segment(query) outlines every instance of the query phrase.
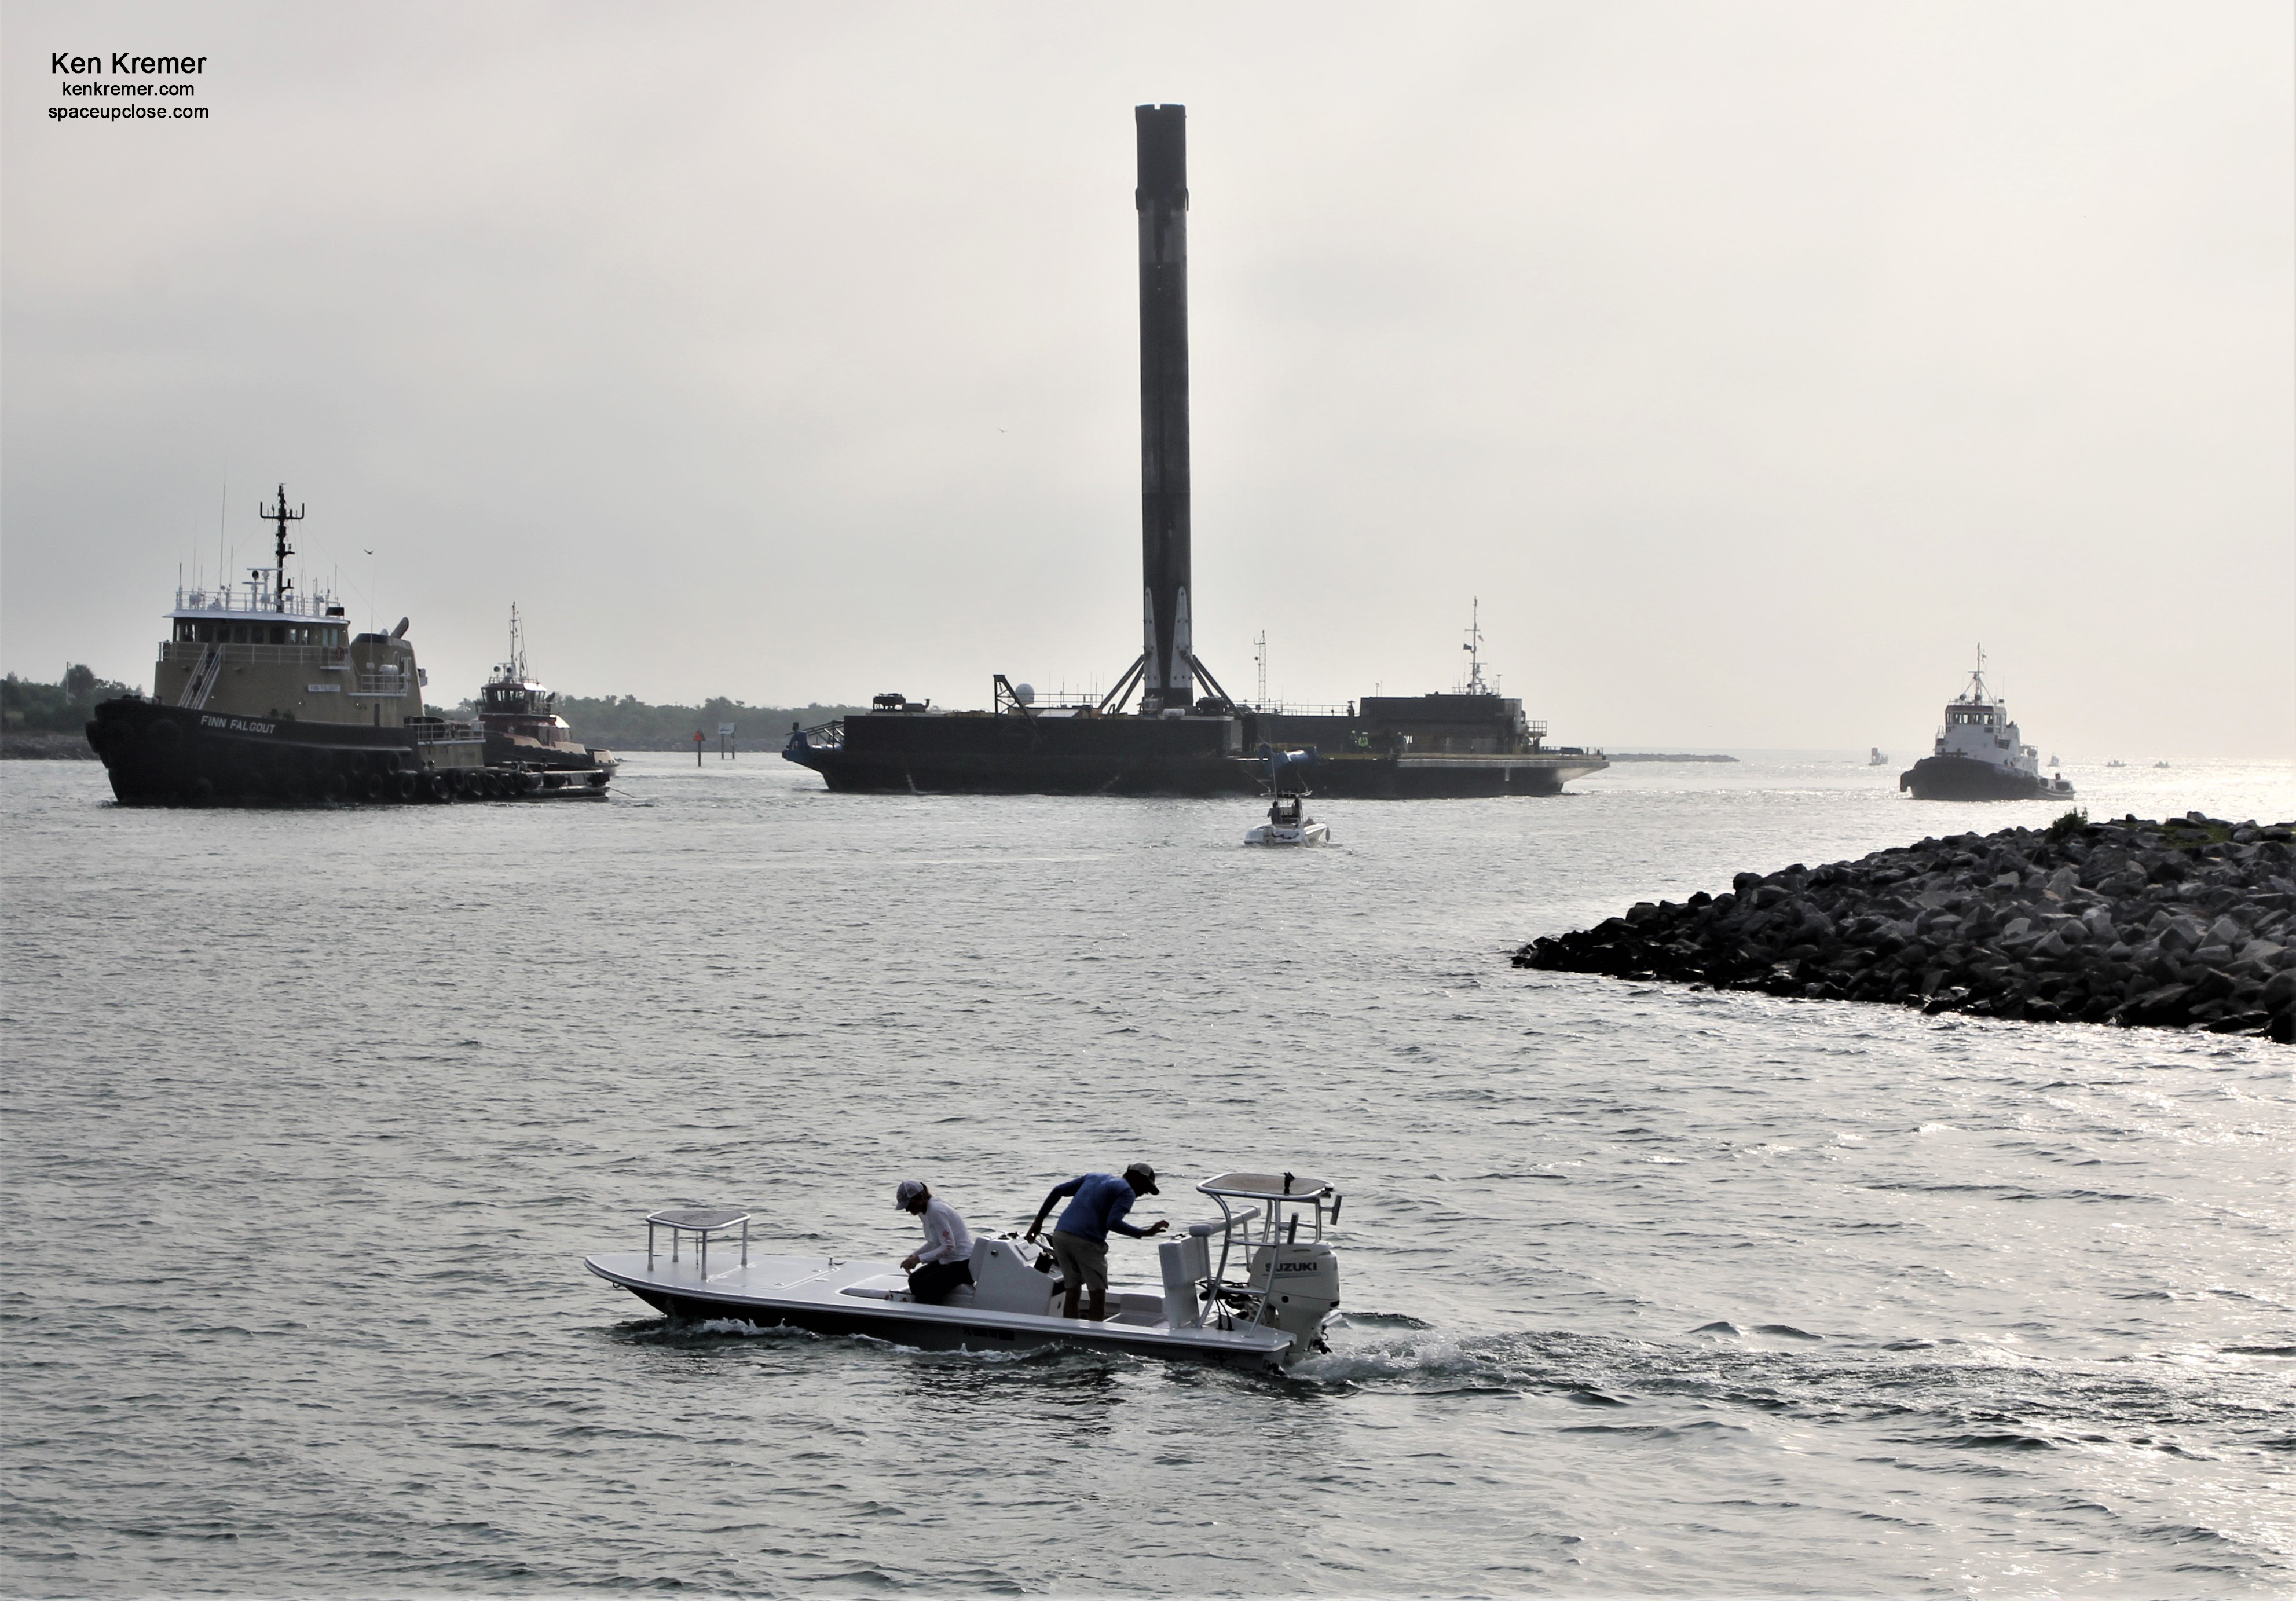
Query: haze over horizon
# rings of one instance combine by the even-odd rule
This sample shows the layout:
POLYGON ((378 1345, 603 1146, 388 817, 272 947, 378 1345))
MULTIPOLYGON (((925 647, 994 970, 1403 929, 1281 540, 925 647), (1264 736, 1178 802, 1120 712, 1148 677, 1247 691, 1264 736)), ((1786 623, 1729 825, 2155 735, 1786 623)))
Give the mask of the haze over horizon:
POLYGON ((1268 636, 1272 696, 1308 702, 1449 687, 1478 597, 1488 670, 1562 742, 1644 749, 1916 748, 1982 645, 2029 741, 2068 758, 2296 754, 2296 29, 2287 6, 1665 4, 1361 7, 784 6, 9 4, 0 145, 0 667, 51 680, 68 659, 144 686, 180 562, 266 560, 256 504, 285 481, 305 568, 340 579, 356 622, 409 617, 435 702, 474 691, 520 604, 537 677, 572 694, 849 704, 880 690, 984 707, 994 671, 1046 688, 1106 686, 1140 648, 1138 389, 1132 106, 1188 106, 1196 646, 1232 694, 1252 696, 1254 636, 1268 636), (203 52, 202 123, 60 124, 52 50, 203 52))

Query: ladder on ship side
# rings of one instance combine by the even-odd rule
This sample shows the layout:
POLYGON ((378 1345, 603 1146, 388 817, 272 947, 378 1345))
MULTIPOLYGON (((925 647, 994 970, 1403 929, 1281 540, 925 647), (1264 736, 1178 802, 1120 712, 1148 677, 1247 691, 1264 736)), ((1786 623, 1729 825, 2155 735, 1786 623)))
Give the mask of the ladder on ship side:
POLYGON ((219 677, 224 657, 223 647, 210 644, 203 652, 177 702, 179 709, 203 710, 219 677))

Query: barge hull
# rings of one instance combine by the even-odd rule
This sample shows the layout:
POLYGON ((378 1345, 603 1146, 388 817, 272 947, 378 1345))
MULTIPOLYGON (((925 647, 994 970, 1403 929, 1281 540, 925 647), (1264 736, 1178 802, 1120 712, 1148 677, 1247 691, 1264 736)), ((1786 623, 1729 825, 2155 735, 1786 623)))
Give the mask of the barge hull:
MULTIPOLYGON (((1242 752, 1246 744, 1239 718, 1040 718, 894 713, 849 718, 838 741, 816 745, 808 735, 793 735, 783 752, 787 759, 820 773, 830 790, 843 792, 1191 796, 1256 795, 1264 790, 1265 762, 1242 752)), ((1308 775, 1316 794, 1349 799, 1446 799, 1555 795, 1570 780, 1603 770, 1609 764, 1598 756, 1536 752, 1454 755, 1345 752, 1318 759, 1308 775)))

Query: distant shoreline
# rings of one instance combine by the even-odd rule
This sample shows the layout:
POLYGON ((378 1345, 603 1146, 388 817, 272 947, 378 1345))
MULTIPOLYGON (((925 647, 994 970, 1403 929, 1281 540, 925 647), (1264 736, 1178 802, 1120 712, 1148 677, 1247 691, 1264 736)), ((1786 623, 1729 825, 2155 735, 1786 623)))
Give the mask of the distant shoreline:
POLYGON ((0 732, 0 759, 95 760, 98 757, 82 732, 20 731, 0 732))
POLYGON ((1740 759, 1733 755, 1712 753, 1606 752, 1606 759, 1611 762, 1719 763, 1736 763, 1740 759))

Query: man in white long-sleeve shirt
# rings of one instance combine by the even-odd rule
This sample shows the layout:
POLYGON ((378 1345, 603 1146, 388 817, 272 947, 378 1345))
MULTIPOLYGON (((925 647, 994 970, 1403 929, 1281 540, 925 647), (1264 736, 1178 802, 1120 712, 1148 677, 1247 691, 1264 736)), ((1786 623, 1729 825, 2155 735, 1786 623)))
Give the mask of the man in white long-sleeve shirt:
POLYGON ((956 1286, 973 1283, 969 1263, 973 1242, 965 1223, 951 1206, 933 1195, 921 1180, 903 1180, 897 1189, 897 1206, 921 1218, 926 1243, 899 1264, 908 1276, 912 1298, 921 1304, 941 1304, 956 1286))

